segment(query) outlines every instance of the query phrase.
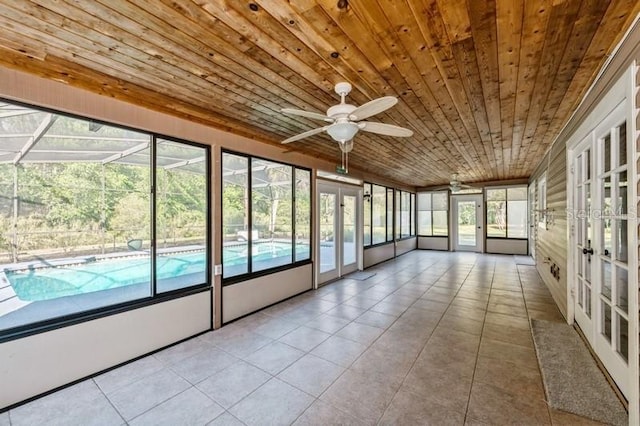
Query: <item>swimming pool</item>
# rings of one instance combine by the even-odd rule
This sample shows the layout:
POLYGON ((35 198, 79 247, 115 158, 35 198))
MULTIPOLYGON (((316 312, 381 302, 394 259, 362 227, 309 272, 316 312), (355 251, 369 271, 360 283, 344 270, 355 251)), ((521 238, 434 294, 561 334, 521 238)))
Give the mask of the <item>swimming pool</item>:
MULTIPOLYGON (((150 270, 151 266, 149 256, 120 258, 99 260, 67 266, 46 268, 37 268, 15 271, 6 271, 5 274, 19 299, 26 301, 38 301, 94 292, 143 283, 150 281, 150 270)), ((159 285, 165 280, 188 277, 188 282, 184 286, 197 284, 205 281, 205 264, 206 256, 203 251, 195 253, 182 253, 158 256, 156 274, 159 285)))
MULTIPOLYGON (((68 264, 48 267, 29 267, 13 270, 5 269, 4 273, 19 300, 31 302, 48 300, 149 283, 150 279, 151 260, 148 255, 128 255, 123 257, 100 259, 79 259, 73 263, 70 258, 68 264)), ((206 282, 206 254, 204 250, 193 252, 164 253, 158 256, 156 275, 159 292, 200 284, 206 282)), ((261 269, 277 266, 290 262, 292 247, 290 243, 280 242, 263 242, 253 245, 252 261, 257 265, 267 265, 261 269)), ((235 244, 223 248, 224 272, 230 272, 247 267, 247 244, 235 244)), ((297 245, 296 250, 296 258, 309 257, 309 245, 297 245)))

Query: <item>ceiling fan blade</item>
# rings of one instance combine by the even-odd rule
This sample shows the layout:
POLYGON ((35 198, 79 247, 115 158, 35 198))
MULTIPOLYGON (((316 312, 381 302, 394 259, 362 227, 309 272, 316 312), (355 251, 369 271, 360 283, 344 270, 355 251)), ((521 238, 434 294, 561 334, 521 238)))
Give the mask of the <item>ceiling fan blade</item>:
POLYGON ((395 105, 398 101, 397 97, 390 96, 386 96, 368 102, 353 110, 351 114, 349 115, 349 119, 356 121, 362 120, 382 112, 390 108, 395 105))
POLYGON ((361 130, 378 134, 399 137, 409 137, 413 135, 413 131, 405 128, 389 124, 374 122, 359 122, 358 124, 361 130))
POLYGON ((281 142, 282 144, 286 144, 292 142, 323 132, 330 126, 325 126, 323 127, 322 127, 310 130, 291 137, 281 142))
POLYGON ((301 116, 314 119, 323 120, 329 122, 335 121, 334 119, 323 114, 314 112, 289 108, 283 108, 280 112, 287 114, 301 116))

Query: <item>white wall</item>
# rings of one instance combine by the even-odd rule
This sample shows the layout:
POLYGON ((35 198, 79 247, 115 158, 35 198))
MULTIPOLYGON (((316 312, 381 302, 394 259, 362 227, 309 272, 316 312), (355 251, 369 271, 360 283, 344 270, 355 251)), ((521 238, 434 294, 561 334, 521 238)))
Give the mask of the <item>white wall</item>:
POLYGON ((370 248, 364 249, 364 269, 387 260, 394 258, 395 254, 394 243, 389 243, 387 244, 381 245, 370 248))
POLYGON ((397 241, 396 248, 396 256, 399 256, 413 250, 417 248, 417 238, 415 237, 411 237, 413 238, 409 238, 397 241))
POLYGON ((222 304, 223 324, 245 315, 312 288, 313 273, 312 264, 308 264, 299 267, 263 276, 223 287, 222 296, 222 304))
POLYGON ((496 254, 506 254, 527 255, 528 251, 528 240, 508 239, 500 239, 486 238, 486 252, 496 254))
POLYGON ((0 409, 135 358, 209 329, 211 322, 210 310, 211 302, 211 291, 200 293, 98 319, 11 341, 0 344, 0 409))
POLYGON ((442 250, 446 251, 449 250, 449 242, 448 237, 418 237, 418 248, 421 249, 438 250, 442 250))

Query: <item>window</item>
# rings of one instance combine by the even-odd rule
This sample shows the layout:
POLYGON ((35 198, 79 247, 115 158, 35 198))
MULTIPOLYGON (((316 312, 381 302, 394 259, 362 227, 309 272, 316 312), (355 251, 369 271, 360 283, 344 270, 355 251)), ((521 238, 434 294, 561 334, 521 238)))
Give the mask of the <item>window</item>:
POLYGON ((414 212, 415 194, 406 191, 396 190, 395 203, 395 233, 396 239, 403 239, 415 235, 415 216, 414 212))
POLYGON ((229 284, 229 278, 236 277, 234 282, 253 273, 274 269, 310 259, 311 212, 310 197, 310 171, 284 164, 250 156, 225 152, 222 159, 223 173, 222 179, 223 189, 222 195, 223 203, 223 279, 229 284))
POLYGON ((418 227, 417 231, 419 236, 448 236, 448 197, 446 192, 426 192, 422 193, 418 193, 417 200, 417 215, 418 227))
POLYGON ((0 156, 0 267, 5 277, 0 300, 0 335, 10 330, 13 336, 37 326, 42 330, 60 325, 63 319, 76 321, 113 312, 114 307, 135 306, 166 296, 185 294, 185 289, 208 289, 209 213, 209 148, 129 129, 0 101, 0 135, 3 139, 3 151, 0 156))
MULTIPOLYGON (((368 183, 364 183, 365 200, 364 213, 364 243, 365 247, 394 241, 394 229, 400 230, 400 225, 394 227, 394 218, 399 218, 399 215, 394 215, 394 201, 395 195, 401 192, 394 192, 394 189, 379 185, 368 183), (370 241, 368 238, 370 232, 370 241)), ((410 222, 408 222, 406 230, 411 233, 410 222)), ((413 220, 411 215, 408 220, 413 220)), ((408 202, 411 202, 409 197, 408 202)))
POLYGON ((372 244, 379 244, 385 242, 387 229, 387 216, 386 218, 387 211, 386 188, 378 185, 373 185, 372 202, 372 217, 371 221, 373 234, 372 235, 372 244))
POLYGON ((538 180, 538 196, 537 200, 538 220, 538 226, 544 229, 547 229, 546 223, 547 219, 546 215, 547 211, 546 194, 546 173, 538 180))
POLYGON ((372 217, 372 184, 368 183, 364 183, 363 188, 364 199, 363 214, 363 245, 366 247, 372 245, 372 229, 371 225, 372 217))
POLYGON ((416 194, 412 193, 410 195, 410 213, 411 217, 410 224, 410 235, 415 237, 416 233, 416 222, 415 218, 416 202, 416 194))
POLYGON ((395 212, 394 217, 395 218, 394 223, 395 223, 394 230, 395 239, 398 240, 401 238, 401 191, 397 190, 395 191, 394 212, 395 212))
POLYGON ((394 240, 394 190, 391 188, 387 188, 386 216, 387 222, 387 231, 386 239, 388 243, 394 240))
POLYGON ((493 189, 487 189, 487 237, 502 238, 527 238, 527 187, 516 187, 493 189))

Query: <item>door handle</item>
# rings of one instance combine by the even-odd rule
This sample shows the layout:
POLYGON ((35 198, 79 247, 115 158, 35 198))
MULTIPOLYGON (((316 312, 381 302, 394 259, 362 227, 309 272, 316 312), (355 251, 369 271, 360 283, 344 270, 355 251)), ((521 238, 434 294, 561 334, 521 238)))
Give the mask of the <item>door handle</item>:
POLYGON ((582 250, 583 254, 588 254, 593 255, 594 253, 594 252, 593 248, 583 248, 582 250))

